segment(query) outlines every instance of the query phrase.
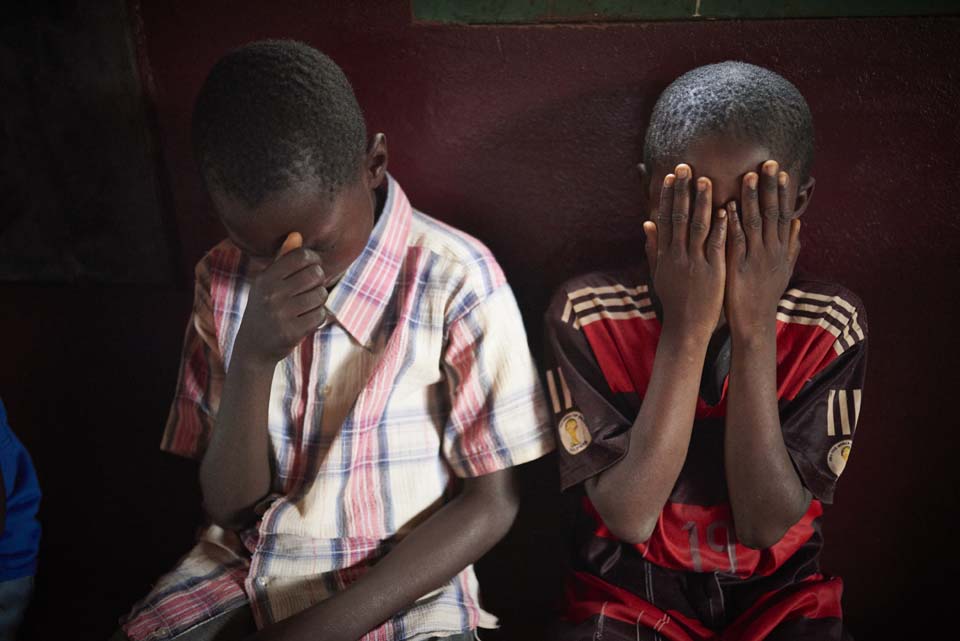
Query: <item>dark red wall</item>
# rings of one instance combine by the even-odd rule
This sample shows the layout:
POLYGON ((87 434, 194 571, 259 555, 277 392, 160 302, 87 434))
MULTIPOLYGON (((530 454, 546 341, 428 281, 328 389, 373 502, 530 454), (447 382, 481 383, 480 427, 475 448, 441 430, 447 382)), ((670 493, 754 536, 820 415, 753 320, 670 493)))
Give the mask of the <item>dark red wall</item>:
MULTIPOLYGON (((860 639, 884 638, 898 631, 916 631, 947 598, 946 579, 960 570, 953 544, 957 492, 957 421, 949 414, 959 348, 955 330, 960 220, 957 214, 958 77, 955 48, 960 20, 910 18, 482 27, 413 25, 408 2, 168 2, 138 6, 144 73, 150 77, 185 272, 221 234, 209 211, 190 156, 188 133, 192 100, 211 64, 228 49, 265 36, 303 39, 331 55, 351 77, 371 130, 387 133, 391 169, 417 207, 483 238, 502 262, 522 305, 535 354, 540 354, 539 320, 552 289, 575 272, 641 257, 639 191, 636 170, 644 121, 658 93, 673 77, 697 65, 734 58, 772 67, 794 82, 807 97, 817 124, 816 194, 804 224, 802 263, 806 269, 845 283, 864 298, 870 321, 870 370, 856 446, 826 524, 825 568, 845 578, 847 621, 860 639)), ((46 489, 44 561, 41 589, 30 626, 38 634, 56 624, 37 613, 64 609, 100 635, 185 548, 198 509, 193 467, 157 453, 156 447, 174 381, 180 333, 189 307, 189 282, 174 290, 4 288, 0 312, 14 358, 0 366, 0 391, 20 432, 27 432, 46 489)), ((535 639, 562 571, 564 506, 555 496, 555 473, 547 460, 526 471, 527 509, 516 530, 479 568, 489 605, 504 616, 504 639, 535 639)))

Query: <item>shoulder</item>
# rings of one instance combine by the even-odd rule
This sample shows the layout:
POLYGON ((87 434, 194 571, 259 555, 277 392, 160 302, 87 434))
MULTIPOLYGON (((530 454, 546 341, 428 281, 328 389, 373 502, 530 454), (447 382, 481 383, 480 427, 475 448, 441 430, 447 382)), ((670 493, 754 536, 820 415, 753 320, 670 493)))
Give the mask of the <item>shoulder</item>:
POLYGON ((778 320, 789 325, 820 328, 825 335, 824 340, 830 340, 827 336, 832 337, 835 350, 838 354, 867 339, 867 317, 866 310, 860 298, 849 289, 837 283, 806 277, 798 277, 793 279, 778 304, 778 320))
POLYGON ((489 248, 479 240, 468 234, 415 209, 412 214, 408 248, 417 257, 419 276, 453 293, 457 292, 478 299, 484 299, 506 284, 505 275, 489 248))
POLYGON ((233 306, 237 299, 236 292, 245 279, 246 260, 243 254, 229 239, 224 239, 205 254, 195 266, 195 311, 233 306))
POLYGON ((224 239, 208 251, 197 263, 194 270, 197 281, 207 283, 213 278, 232 277, 239 271, 243 260, 243 253, 228 239, 224 239))
POLYGON ((204 332, 216 334, 225 318, 239 318, 242 313, 239 305, 243 297, 237 295, 245 281, 246 260, 242 252, 229 240, 223 240, 207 252, 195 266, 194 302, 193 309, 195 321, 204 332))
POLYGON ((645 267, 638 266, 617 270, 596 271, 574 277, 562 284, 554 293, 546 315, 547 324, 562 324, 577 329, 600 320, 622 320, 632 318, 654 318, 655 314, 652 301, 645 267))

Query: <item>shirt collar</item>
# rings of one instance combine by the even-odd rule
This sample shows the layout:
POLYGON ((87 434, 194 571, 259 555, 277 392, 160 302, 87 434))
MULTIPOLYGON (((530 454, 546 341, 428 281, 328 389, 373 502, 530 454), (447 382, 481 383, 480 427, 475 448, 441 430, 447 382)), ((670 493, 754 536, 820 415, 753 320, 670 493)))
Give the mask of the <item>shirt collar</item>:
POLYGON ((412 208, 406 196, 395 180, 387 175, 387 195, 382 212, 362 252, 349 267, 330 293, 326 305, 329 313, 360 344, 369 347, 371 336, 377 327, 392 294, 405 253, 412 219, 412 208))

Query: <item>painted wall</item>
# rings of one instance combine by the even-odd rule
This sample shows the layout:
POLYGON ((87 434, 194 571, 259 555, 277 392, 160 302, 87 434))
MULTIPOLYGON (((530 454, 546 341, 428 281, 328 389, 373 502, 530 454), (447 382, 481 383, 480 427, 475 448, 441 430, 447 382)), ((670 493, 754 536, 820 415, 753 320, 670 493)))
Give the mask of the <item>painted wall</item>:
MULTIPOLYGON (((540 354, 540 317, 553 288, 574 273, 641 257, 638 163, 643 124, 658 93, 670 80, 693 66, 734 58, 772 67, 796 83, 811 105, 817 126, 816 195, 805 220, 801 262, 807 269, 846 284, 864 298, 870 317, 870 366, 858 439, 826 524, 825 569, 845 577, 847 619, 856 636, 867 639, 915 629, 947 600, 944 581, 960 568, 952 545, 957 502, 956 421, 949 411, 959 340, 953 331, 960 223, 956 215, 959 76, 954 52, 960 20, 915 18, 637 23, 539 26, 435 26, 411 24, 409 2, 207 2, 134 2, 144 75, 152 89, 173 212, 183 257, 183 274, 220 237, 189 155, 189 121, 192 101, 209 67, 225 51, 256 38, 293 36, 328 52, 348 72, 372 130, 387 133, 391 169, 417 207, 482 238, 497 254, 521 302, 535 354, 540 354)), ((62 611, 104 637, 119 616, 186 547, 198 509, 193 467, 156 451, 175 375, 179 337, 190 304, 189 282, 174 290, 2 288, 0 324, 14 340, 12 362, 0 366, 0 389, 21 432, 28 432, 47 492, 44 572, 30 627, 40 638, 57 624, 40 613, 62 611)), ((479 567, 487 602, 504 619, 503 639, 537 639, 562 574, 564 503, 555 496, 556 476, 547 460, 525 470, 526 509, 513 533, 479 567)))

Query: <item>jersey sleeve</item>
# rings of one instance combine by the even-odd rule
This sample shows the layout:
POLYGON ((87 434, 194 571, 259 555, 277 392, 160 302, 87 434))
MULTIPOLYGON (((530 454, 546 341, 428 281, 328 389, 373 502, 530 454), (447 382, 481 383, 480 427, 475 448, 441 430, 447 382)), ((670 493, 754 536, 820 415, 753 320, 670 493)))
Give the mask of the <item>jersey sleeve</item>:
POLYGON ((832 503, 836 484, 849 458, 861 409, 867 357, 866 317, 858 302, 856 306, 849 306, 845 324, 837 330, 837 335, 822 366, 811 379, 806 382, 794 398, 781 408, 781 424, 786 447, 805 485, 817 499, 825 503, 832 503))
POLYGON ((575 321, 576 315, 565 289, 560 289, 546 313, 545 328, 547 346, 545 376, 553 427, 557 435, 558 463, 562 490, 566 490, 603 471, 621 459, 626 453, 629 446, 629 432, 632 422, 618 406, 589 344, 575 321))
POLYGON ((197 267, 193 310, 186 329, 176 391, 161 443, 162 450, 185 457, 197 459, 201 458, 209 441, 213 422, 219 406, 225 373, 225 367, 216 335, 210 289, 210 275, 202 261, 197 267))
POLYGON ((527 339, 519 309, 509 285, 503 284, 450 323, 442 365, 446 374, 449 411, 443 432, 442 449, 444 457, 458 477, 475 477, 539 458, 554 449, 554 440, 549 427, 542 390, 527 344, 527 339))

